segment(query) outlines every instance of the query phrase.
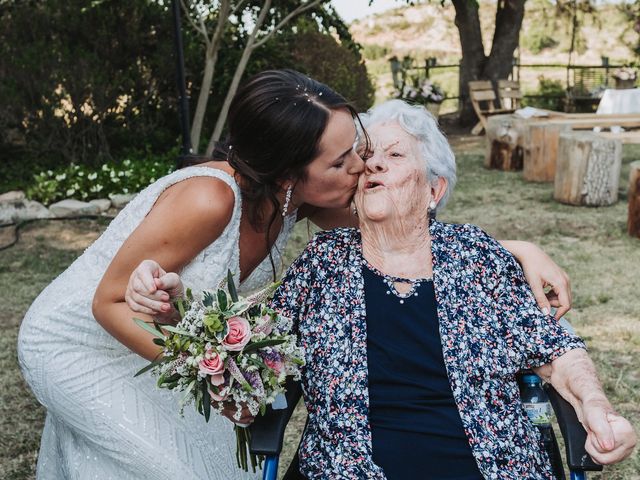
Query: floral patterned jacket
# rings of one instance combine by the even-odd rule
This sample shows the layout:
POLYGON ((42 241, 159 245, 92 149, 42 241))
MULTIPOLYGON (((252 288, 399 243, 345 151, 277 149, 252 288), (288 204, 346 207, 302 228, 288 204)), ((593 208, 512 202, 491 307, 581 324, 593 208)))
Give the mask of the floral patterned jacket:
MULTIPOLYGON (((572 349, 585 347, 583 342, 540 311, 519 266, 508 251, 476 226, 448 224, 431 221, 433 272, 443 353, 451 388, 474 456, 485 479, 554 479, 547 455, 539 449, 539 435, 522 408, 515 375, 519 370, 546 364, 572 349)), ((300 449, 301 472, 311 479, 385 479, 382 469, 373 463, 368 413, 369 405, 365 303, 361 238, 358 230, 344 228, 318 234, 289 269, 273 300, 274 307, 294 319, 307 362, 303 375, 303 389, 309 420, 300 449)))

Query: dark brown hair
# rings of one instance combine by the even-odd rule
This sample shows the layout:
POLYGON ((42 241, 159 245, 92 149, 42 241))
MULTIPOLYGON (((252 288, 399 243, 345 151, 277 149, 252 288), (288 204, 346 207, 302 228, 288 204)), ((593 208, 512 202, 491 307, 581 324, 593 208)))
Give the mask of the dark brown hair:
POLYGON ((290 180, 294 183, 305 178, 305 168, 319 155, 319 143, 333 110, 347 109, 356 121, 360 121, 355 109, 346 99, 323 83, 316 81, 301 73, 291 70, 268 70, 260 73, 250 78, 241 86, 231 102, 228 118, 228 135, 225 142, 218 144, 214 153, 216 159, 226 159, 240 177, 243 201, 253 206, 248 212, 250 221, 256 229, 266 228, 265 234, 268 243, 270 229, 280 212, 281 207, 277 197, 283 180, 290 180), (264 218, 264 205, 270 203, 273 208, 268 219, 264 218))

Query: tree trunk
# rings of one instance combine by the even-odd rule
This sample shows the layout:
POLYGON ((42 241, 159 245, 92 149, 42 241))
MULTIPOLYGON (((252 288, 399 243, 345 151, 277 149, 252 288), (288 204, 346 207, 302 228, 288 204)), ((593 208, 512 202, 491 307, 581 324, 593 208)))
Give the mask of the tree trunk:
MULTIPOLYGON (((191 142, 194 153, 198 153, 201 134, 209 97, 211 93, 211 88, 220 46, 226 23, 228 19, 230 11, 230 0, 221 1, 216 27, 211 40, 206 39, 205 67, 195 112, 192 123, 191 135, 191 142)), ((190 13, 186 12, 187 16, 190 13)))
POLYGON ((628 197, 628 219, 627 226, 629 235, 640 238, 640 161, 631 162, 630 169, 630 175, 628 197))
POLYGON ((472 125, 477 119, 469 97, 468 86, 469 81, 481 79, 484 64, 486 60, 483 43, 477 3, 467 0, 452 0, 456 12, 455 23, 458 29, 463 57, 460 64, 459 80, 460 84, 459 89, 461 110, 459 120, 462 125, 472 125))
POLYGON ((220 113, 217 120, 214 130, 207 147, 206 156, 211 156, 215 147, 215 143, 219 141, 227 117, 231 102, 237 90, 251 55, 253 52, 257 34, 265 20, 271 6, 271 0, 265 0, 264 4, 260 12, 253 29, 250 35, 240 60, 237 66, 231 83, 226 96, 220 113))
POLYGON ((456 12, 455 23, 459 32, 463 58, 460 65, 460 84, 461 108, 459 120, 462 125, 470 125, 477 121, 468 94, 468 82, 472 80, 490 80, 495 84, 498 79, 506 79, 511 72, 512 66, 513 54, 519 43, 519 34, 524 16, 524 5, 526 0, 499 0, 496 13, 496 22, 490 55, 485 56, 481 32, 478 7, 478 3, 467 0, 452 0, 456 12))
POLYGON ((622 154, 622 145, 620 141, 608 139, 591 132, 567 132, 560 135, 559 150, 554 189, 554 197, 557 201, 574 205, 599 206, 613 205, 617 200, 622 154))

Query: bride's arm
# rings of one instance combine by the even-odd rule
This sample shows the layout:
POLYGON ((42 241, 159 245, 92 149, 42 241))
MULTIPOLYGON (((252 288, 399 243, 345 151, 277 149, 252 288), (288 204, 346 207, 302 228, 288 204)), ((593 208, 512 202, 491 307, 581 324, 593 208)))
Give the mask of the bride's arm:
POLYGON ((501 245, 510 252, 521 265, 527 281, 531 288, 537 303, 543 312, 550 313, 550 306, 557 309, 554 315, 555 319, 560 319, 571 307, 572 298, 571 294, 570 279, 564 270, 560 267, 539 247, 531 242, 510 240, 500 240, 501 245), (547 294, 545 288, 550 288, 547 294))
MULTIPOLYGON (((500 240, 501 245, 514 256, 522 266, 526 278, 534 294, 539 307, 548 313, 551 306, 556 308, 555 316, 557 320, 571 308, 571 291, 569 277, 544 251, 530 241, 500 240), (549 292, 545 294, 545 288, 550 288, 549 292)), ((337 209, 314 209, 304 205, 299 211, 298 219, 307 218, 321 228, 326 230, 338 227, 357 226, 357 218, 351 208, 337 209)))
POLYGON ((219 237, 230 220, 234 203, 234 194, 223 181, 207 177, 198 177, 181 182, 168 189, 137 228, 122 245, 108 267, 95 293, 93 301, 93 313, 97 321, 115 338, 133 351, 148 359, 154 359, 161 349, 152 342, 152 336, 133 322, 133 317, 151 321, 150 315, 132 310, 125 301, 125 294, 132 271, 145 259, 152 259, 168 271, 179 272, 205 248, 219 237))

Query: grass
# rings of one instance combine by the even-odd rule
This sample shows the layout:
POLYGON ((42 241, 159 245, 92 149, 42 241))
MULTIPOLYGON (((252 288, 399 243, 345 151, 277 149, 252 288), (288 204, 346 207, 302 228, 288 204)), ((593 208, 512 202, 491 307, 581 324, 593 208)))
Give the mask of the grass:
MULTIPOLYGON (((567 316, 588 343, 591 355, 596 363, 608 395, 618 410, 640 430, 640 297, 637 285, 640 260, 640 239, 629 238, 625 232, 626 210, 626 188, 630 161, 640 158, 640 147, 625 146, 620 201, 614 206, 603 208, 583 208, 560 205, 551 199, 552 185, 523 182, 520 174, 485 170, 482 166, 483 138, 457 137, 451 139, 457 154, 460 178, 449 207, 441 213, 440 220, 476 223, 496 237, 529 240, 541 245, 569 274, 573 283, 574 308, 567 316)), ((0 342, 0 478, 20 480, 34 478, 34 470, 44 413, 22 380, 17 365, 15 346, 19 324, 29 305, 41 290, 73 260, 106 226, 106 221, 64 221, 28 224, 23 230, 21 241, 14 247, 0 252, 0 287, 5 299, 0 315, 0 325, 4 332, 0 342)), ((607 468, 604 473, 591 475, 590 480, 640 480, 640 455, 636 451, 632 457, 620 465, 607 468)), ((304 410, 299 408, 287 431, 281 465, 286 466, 296 447, 304 421, 304 410)), ((301 224, 296 227, 286 257, 290 262, 309 239, 308 225, 301 224)), ((0 230, 0 244, 5 244, 10 233, 0 230)))

